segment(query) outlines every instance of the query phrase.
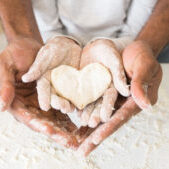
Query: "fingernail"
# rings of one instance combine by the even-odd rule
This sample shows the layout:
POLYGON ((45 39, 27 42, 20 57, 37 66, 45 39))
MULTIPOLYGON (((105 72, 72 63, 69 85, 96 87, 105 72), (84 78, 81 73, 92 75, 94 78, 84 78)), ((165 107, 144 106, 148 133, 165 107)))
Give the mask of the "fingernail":
POLYGON ((130 87, 126 87, 126 88, 121 90, 121 94, 125 97, 129 97, 131 94, 129 88, 130 87))
POLYGON ((67 114, 72 122, 73 123, 75 124, 77 128, 80 128, 81 126, 81 121, 79 117, 78 117, 76 113, 67 113, 67 114))
POLYGON ((112 107, 112 111, 116 110, 114 109, 116 108, 112 107))
POLYGON ((150 108, 152 108, 152 106, 149 100, 148 99, 145 103, 145 99, 144 101, 139 99, 136 99, 137 103, 140 107, 142 110, 146 110, 150 108))
POLYGON ((33 78, 34 80, 34 76, 37 74, 34 72, 29 72, 25 74, 22 76, 22 81, 26 83, 32 81, 33 78))
POLYGON ((152 106, 150 102, 147 103, 143 102, 142 102, 141 106, 142 110, 146 110, 152 108, 152 106))
POLYGON ((135 101, 139 107, 143 110, 145 110, 152 107, 152 105, 147 95, 147 91, 146 90, 148 89, 144 88, 143 88, 145 92, 145 95, 143 99, 141 99, 135 96, 133 92, 132 95, 132 96, 135 101))
POLYGON ((152 111, 153 110, 153 106, 151 104, 147 104, 149 105, 146 105, 146 107, 142 109, 145 111, 149 110, 152 111))
POLYGON ((110 117, 105 115, 104 113, 102 116, 101 114, 101 120, 103 123, 107 122, 110 118, 110 117))
POLYGON ((152 109, 152 105, 148 97, 148 86, 149 85, 146 84, 142 85, 144 91, 147 98, 145 104, 145 108, 143 108, 144 110, 147 109, 152 109))
POLYGON ((86 117, 84 117, 82 113, 81 120, 82 127, 83 126, 87 126, 89 121, 89 117, 84 116, 86 117))
POLYGON ((22 76, 22 80, 23 82, 27 82, 27 75, 26 74, 22 76))
POLYGON ((99 139, 94 138, 92 141, 92 143, 96 145, 100 144, 100 143, 99 139))
POLYGON ((0 98, 0 111, 4 111, 3 110, 5 106, 6 105, 4 101, 0 98))
POLYGON ((92 120, 91 122, 90 120, 88 126, 91 128, 95 128, 98 124, 96 120, 92 120))

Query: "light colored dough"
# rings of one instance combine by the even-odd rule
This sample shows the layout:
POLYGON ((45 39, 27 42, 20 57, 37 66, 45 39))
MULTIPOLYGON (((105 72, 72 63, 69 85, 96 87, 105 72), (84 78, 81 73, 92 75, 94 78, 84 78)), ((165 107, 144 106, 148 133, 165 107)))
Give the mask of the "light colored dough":
POLYGON ((82 109, 87 105, 95 101, 100 97, 102 96, 104 92, 109 86, 111 82, 111 76, 109 72, 105 67, 98 63, 94 63, 88 65, 81 70, 80 71, 70 66, 64 65, 62 65, 52 70, 51 75, 51 81, 55 89, 57 94, 67 99, 73 103, 77 108, 81 110, 82 109))

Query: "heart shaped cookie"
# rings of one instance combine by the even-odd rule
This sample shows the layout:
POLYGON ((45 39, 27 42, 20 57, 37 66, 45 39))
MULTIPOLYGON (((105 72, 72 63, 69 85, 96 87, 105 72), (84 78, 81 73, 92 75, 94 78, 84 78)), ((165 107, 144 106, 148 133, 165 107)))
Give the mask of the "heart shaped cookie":
POLYGON ((82 109, 87 105, 95 101, 100 97, 102 96, 105 91, 109 86, 111 82, 111 76, 109 72, 105 67, 98 63, 94 63, 88 65, 81 70, 78 70, 70 66, 64 65, 62 65, 52 70, 51 75, 51 81, 55 90, 57 94, 67 99, 73 103, 77 108, 81 110, 82 109))

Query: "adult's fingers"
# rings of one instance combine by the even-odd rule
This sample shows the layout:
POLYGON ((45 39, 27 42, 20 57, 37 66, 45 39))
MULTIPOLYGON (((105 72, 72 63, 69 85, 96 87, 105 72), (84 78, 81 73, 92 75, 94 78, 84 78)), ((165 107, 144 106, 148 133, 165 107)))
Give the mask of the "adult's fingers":
POLYGON ((89 127, 94 128, 99 124, 101 120, 100 117, 100 113, 102 101, 102 99, 101 97, 98 101, 97 99, 93 112, 91 114, 88 124, 89 127))
POLYGON ((9 67, 7 63, 4 63, 5 59, 3 60, 1 56, 0 60, 1 64, 0 65, 0 78, 1 76, 0 81, 0 111, 5 111, 11 104, 13 100, 15 94, 14 81, 14 75, 13 70, 9 67))
POLYGON ((114 86, 115 85, 111 84, 110 88, 107 89, 103 96, 103 100, 100 112, 100 117, 102 122, 107 122, 109 120, 114 109, 114 105, 116 101, 118 95, 117 91, 114 86))
POLYGON ((51 120, 50 121, 47 117, 41 116, 37 109, 35 109, 36 113, 32 112, 33 109, 26 108, 22 103, 21 101, 16 98, 12 105, 12 107, 10 110, 10 111, 14 116, 17 120, 23 123, 32 129, 36 131, 44 134, 48 136, 52 139, 59 144, 64 146, 68 148, 72 148, 75 149, 78 145, 77 139, 72 135, 64 130, 51 120))
POLYGON ((93 149, 97 147, 98 143, 99 144, 106 138, 113 133, 127 121, 134 115, 140 111, 140 110, 134 101, 132 97, 129 97, 119 110, 116 111, 109 121, 101 125, 97 128, 93 132, 89 137, 85 139, 83 143, 79 146, 78 151, 78 152, 84 156, 87 156, 93 149))
POLYGON ((90 116, 93 111, 95 106, 94 103, 92 103, 90 104, 84 108, 84 109, 81 116, 81 122, 82 126, 87 126, 88 124, 88 122, 90 118, 90 116))

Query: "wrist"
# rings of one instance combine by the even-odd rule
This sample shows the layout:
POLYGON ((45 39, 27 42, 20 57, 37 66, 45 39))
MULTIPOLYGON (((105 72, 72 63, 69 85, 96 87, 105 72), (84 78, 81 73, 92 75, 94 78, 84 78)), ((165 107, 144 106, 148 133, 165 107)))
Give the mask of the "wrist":
POLYGON ((136 40, 131 43, 135 46, 135 50, 137 54, 141 53, 145 53, 145 51, 152 54, 153 56, 154 54, 150 44, 146 41, 144 40, 136 40))
POLYGON ((70 40, 74 43, 75 43, 80 46, 82 46, 82 44, 75 38, 73 36, 60 34, 56 34, 56 35, 48 39, 46 43, 47 43, 52 40, 54 39, 58 39, 65 40, 63 39, 70 40))
POLYGON ((157 58, 158 55, 161 49, 162 48, 157 47, 154 43, 152 39, 148 39, 141 36, 138 36, 136 40, 134 41, 139 42, 149 47, 152 51, 155 58, 157 58))
POLYGON ((74 44, 78 45, 80 48, 81 46, 80 42, 79 44, 78 41, 75 41, 77 40, 71 37, 72 36, 62 35, 57 35, 55 36, 54 36, 50 38, 45 42, 47 43, 51 43, 49 42, 53 43, 53 41, 57 40, 62 42, 74 44))
POLYGON ((15 38, 14 38, 9 41, 8 42, 8 47, 10 48, 12 46, 17 46, 18 47, 24 45, 26 44, 24 43, 29 44, 29 47, 32 46, 32 48, 40 48, 38 47, 43 45, 43 43, 38 41, 37 39, 30 37, 20 35, 16 35, 15 38))
POLYGON ((10 20, 8 20, 8 19, 4 17, 5 18, 0 19, 2 20, 2 23, 6 37, 7 37, 8 43, 10 43, 14 41, 16 40, 14 39, 29 38, 34 39, 40 43, 42 44, 43 43, 40 33, 37 33, 35 36, 35 33, 27 29, 27 31, 24 27, 23 25, 23 27, 10 22, 10 20))
POLYGON ((126 48, 124 47, 128 46, 131 42, 132 44, 133 38, 132 36, 126 36, 122 37, 115 38, 105 37, 96 37, 90 40, 88 43, 94 42, 96 40, 100 40, 98 39, 103 40, 101 39, 105 40, 103 39, 108 40, 109 40, 114 43, 115 46, 119 53, 123 53, 121 52, 126 48))
POLYGON ((33 12, 31 2, 31 0, 24 1, 20 0, 1 0, 0 3, 0 17, 8 42, 12 41, 19 36, 30 38, 33 38, 42 43, 42 39, 36 23, 36 21, 33 12))
POLYGON ((147 42, 153 51, 155 57, 157 57, 160 52, 165 46, 169 41, 169 33, 168 29, 169 25, 169 1, 165 0, 162 0, 158 1, 155 7, 153 12, 146 23, 143 28, 138 35, 136 39, 137 40, 143 40, 147 42))
POLYGON ((99 39, 95 39, 89 42, 89 44, 92 43, 101 43, 106 45, 110 47, 115 49, 116 50, 117 50, 116 46, 114 42, 112 40, 108 39, 104 38, 106 39, 102 38, 97 38, 99 39))
POLYGON ((144 64, 145 61, 146 65, 148 62, 151 63, 153 59, 154 60, 155 60, 152 49, 151 48, 147 42, 145 41, 140 40, 136 40, 134 41, 125 48, 122 55, 123 61, 125 67, 129 67, 131 68, 133 67, 133 63, 135 63, 135 62, 138 58, 142 58, 142 60, 143 62, 140 64, 144 64))

